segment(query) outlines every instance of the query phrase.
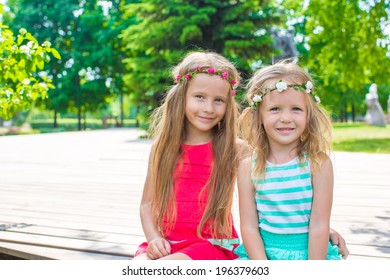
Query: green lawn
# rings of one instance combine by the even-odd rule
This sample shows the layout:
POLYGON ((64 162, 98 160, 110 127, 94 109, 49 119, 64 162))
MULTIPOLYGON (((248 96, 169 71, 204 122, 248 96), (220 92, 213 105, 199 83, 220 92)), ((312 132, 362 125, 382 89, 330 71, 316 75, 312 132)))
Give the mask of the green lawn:
MULTIPOLYGON (((347 124, 337 123, 333 123, 333 147, 335 151, 361 152, 376 153, 390 153, 390 125, 383 127, 378 127, 370 126, 360 123, 347 124)), ((52 120, 45 120, 33 120, 30 126, 34 129, 29 133, 42 133, 68 131, 77 130, 77 119, 59 119, 59 128, 55 129, 52 128, 52 120)), ((102 121, 98 119, 87 119, 88 129, 102 129, 102 121)), ((125 120, 125 127, 135 127, 135 120, 125 120)), ((0 127, 0 135, 5 134, 23 134, 20 132, 11 133, 3 131, 3 134, 0 127)), ((111 120, 107 125, 108 127, 112 127, 116 124, 111 120)))
POLYGON ((374 153, 390 153, 390 124, 385 127, 380 127, 370 126, 363 124, 344 124, 334 123, 333 140, 333 147, 335 151, 363 152, 374 153))
MULTIPOLYGON (((31 126, 34 130, 38 130, 41 133, 61 132, 64 131, 76 131, 78 128, 78 119, 74 118, 62 118, 57 120, 58 124, 58 128, 56 129, 53 128, 53 119, 35 119, 30 122, 31 126)), ((101 119, 88 118, 86 121, 87 125, 87 129, 103 129, 103 124, 101 119)), ((136 120, 132 119, 124 119, 124 127, 136 127, 136 120)), ((107 128, 115 127, 115 120, 110 118, 107 122, 107 128)), ((82 127, 84 121, 82 119, 82 127)))

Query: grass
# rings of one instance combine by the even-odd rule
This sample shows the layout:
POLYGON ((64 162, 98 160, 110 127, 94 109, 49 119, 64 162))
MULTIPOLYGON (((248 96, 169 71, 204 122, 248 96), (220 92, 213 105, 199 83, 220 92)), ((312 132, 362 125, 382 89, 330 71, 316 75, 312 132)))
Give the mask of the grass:
MULTIPOLYGON (((58 128, 53 128, 53 119, 35 119, 31 120, 29 129, 24 129, 20 127, 14 126, 10 128, 6 128, 0 127, 0 136, 5 135, 16 135, 27 134, 50 133, 70 131, 78 131, 78 119, 74 118, 60 118, 57 120, 58 128)), ((87 124, 86 129, 89 130, 103 129, 103 123, 101 119, 88 118, 86 122, 87 124)), ((123 127, 136 127, 136 119, 125 119, 123 127)), ((116 127, 115 120, 109 119, 106 124, 106 128, 111 128, 116 127)), ((82 120, 82 129, 83 125, 84 120, 82 120)))
MULTIPOLYGON (((35 119, 30 122, 32 129, 37 129, 44 132, 52 132, 53 128, 53 119, 35 119)), ((78 129, 78 119, 74 118, 62 118, 57 120, 58 126, 60 131, 73 131, 78 129)), ((86 121, 88 129, 103 129, 103 124, 101 119, 88 118, 86 121)), ((137 121, 133 119, 124 119, 124 127, 135 127, 137 121)), ((107 127, 114 127, 116 122, 112 119, 107 121, 107 127)), ((84 121, 82 119, 82 127, 84 121)))
MULTIPOLYGON (((333 147, 335 151, 359 152, 376 153, 390 153, 390 125, 382 127, 369 126, 363 123, 354 123, 350 124, 338 123, 334 123, 333 138, 333 147)), ((57 120, 59 127, 55 129, 52 126, 52 120, 48 119, 32 120, 31 125, 32 130, 28 133, 46 133, 68 131, 72 131, 77 130, 77 119, 64 119, 66 118, 57 120)), ((98 119, 87 119, 87 129, 102 129, 102 120, 98 119)), ((2 131, 0 127, 0 135, 23 134, 23 131, 2 131)), ((123 122, 125 127, 135 127, 135 120, 131 119, 127 119, 123 122)), ((107 127, 114 127, 115 125, 114 121, 108 121, 107 127)))
POLYGON ((390 153, 390 126, 383 127, 369 126, 365 124, 358 123, 350 124, 342 124, 334 123, 333 140, 333 147, 335 151, 361 152, 374 153, 390 153))

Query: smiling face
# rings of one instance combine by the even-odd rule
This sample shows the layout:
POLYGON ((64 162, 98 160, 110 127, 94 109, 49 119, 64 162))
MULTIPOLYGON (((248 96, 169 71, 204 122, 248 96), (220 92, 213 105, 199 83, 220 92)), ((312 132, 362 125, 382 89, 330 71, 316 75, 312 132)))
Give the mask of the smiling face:
POLYGON ((212 129, 224 118, 226 111, 229 95, 230 85, 227 81, 216 75, 201 74, 197 74, 189 83, 186 93, 186 106, 185 110, 186 120, 186 142, 201 142, 210 141, 212 137, 212 129))
POLYGON ((271 151, 280 148, 295 149, 298 145, 300 137, 305 130, 307 123, 307 117, 308 111, 306 97, 304 92, 290 88, 280 93, 276 89, 266 95, 260 105, 260 113, 264 128, 266 132, 271 151))

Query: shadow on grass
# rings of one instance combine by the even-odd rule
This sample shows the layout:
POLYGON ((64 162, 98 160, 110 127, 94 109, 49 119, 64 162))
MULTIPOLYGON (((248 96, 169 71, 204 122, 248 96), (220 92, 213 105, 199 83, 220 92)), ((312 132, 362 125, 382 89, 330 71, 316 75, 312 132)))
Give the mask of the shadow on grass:
POLYGON ((333 147, 335 151, 359 152, 378 153, 390 153, 390 138, 369 138, 365 139, 348 139, 340 141, 333 142, 333 147))

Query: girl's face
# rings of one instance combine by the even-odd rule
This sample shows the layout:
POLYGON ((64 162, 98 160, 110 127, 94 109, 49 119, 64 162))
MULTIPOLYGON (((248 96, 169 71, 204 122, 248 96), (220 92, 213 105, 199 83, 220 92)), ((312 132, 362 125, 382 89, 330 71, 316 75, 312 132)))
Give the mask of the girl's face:
POLYGON ((228 82, 217 75, 210 75, 201 73, 192 78, 189 82, 186 94, 186 105, 185 109, 186 121, 186 127, 187 141, 192 141, 199 142, 210 141, 212 137, 212 129, 222 120, 225 115, 227 106, 228 97, 230 86, 228 82))
POLYGON ((307 123, 307 117, 308 111, 305 93, 301 91, 290 88, 280 93, 276 89, 266 95, 260 105, 260 112, 263 124, 271 149, 280 148, 284 148, 293 149, 297 146, 301 136, 305 130, 307 123))

